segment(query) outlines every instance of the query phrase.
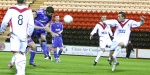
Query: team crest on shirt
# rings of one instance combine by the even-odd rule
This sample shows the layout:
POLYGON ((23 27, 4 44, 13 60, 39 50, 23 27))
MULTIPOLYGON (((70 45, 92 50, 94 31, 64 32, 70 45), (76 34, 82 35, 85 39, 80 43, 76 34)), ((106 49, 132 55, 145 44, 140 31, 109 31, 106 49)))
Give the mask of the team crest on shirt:
POLYGON ((106 33, 108 32, 105 31, 101 32, 101 34, 108 34, 106 33))
POLYGON ((0 43, 0 49, 1 51, 5 49, 5 44, 4 43, 0 43))
POLYGON ((44 19, 48 18, 44 16, 44 19))
POLYGON ((126 30, 119 30, 119 33, 125 33, 126 30))

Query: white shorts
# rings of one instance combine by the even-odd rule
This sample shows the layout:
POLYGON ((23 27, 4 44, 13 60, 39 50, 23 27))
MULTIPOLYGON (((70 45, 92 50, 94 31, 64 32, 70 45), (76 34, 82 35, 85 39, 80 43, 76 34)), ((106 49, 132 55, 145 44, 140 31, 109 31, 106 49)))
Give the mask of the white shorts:
POLYGON ((27 45, 27 41, 21 41, 17 36, 13 35, 11 35, 10 39, 11 51, 14 52, 25 52, 26 50, 27 45))
POLYGON ((121 39, 123 40, 112 41, 112 44, 110 49, 112 50, 116 50, 115 49, 118 45, 119 43, 123 42, 124 46, 127 46, 128 42, 128 40, 121 39))
POLYGON ((107 46, 105 45, 110 46, 111 46, 112 42, 110 38, 108 38, 100 37, 99 40, 99 47, 101 48, 105 48, 107 46))

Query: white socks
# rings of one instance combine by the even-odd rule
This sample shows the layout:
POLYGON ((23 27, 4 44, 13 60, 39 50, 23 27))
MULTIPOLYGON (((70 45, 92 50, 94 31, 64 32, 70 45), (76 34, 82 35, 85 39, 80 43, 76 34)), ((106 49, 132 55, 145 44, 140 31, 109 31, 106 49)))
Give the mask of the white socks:
POLYGON ((102 51, 103 50, 99 51, 95 60, 95 62, 99 62, 98 61, 100 57, 104 52, 102 51))
POLYGON ((51 52, 49 50, 49 56, 51 56, 51 52))
POLYGON ((121 51, 121 47, 119 46, 117 46, 114 52, 113 57, 114 58, 118 57, 117 56, 121 51))
POLYGON ((16 75, 25 75, 25 71, 26 63, 26 57, 24 53, 24 55, 20 54, 16 54, 15 57, 16 58, 15 63, 17 72, 16 75))
POLYGON ((111 57, 109 57, 108 60, 111 60, 111 57))
POLYGON ((121 52, 121 47, 119 46, 117 46, 114 52, 113 56, 114 60, 114 64, 118 63, 117 62, 117 58, 116 60, 117 55, 121 52))
POLYGON ((15 56, 14 54, 10 62, 13 66, 15 62, 15 56))

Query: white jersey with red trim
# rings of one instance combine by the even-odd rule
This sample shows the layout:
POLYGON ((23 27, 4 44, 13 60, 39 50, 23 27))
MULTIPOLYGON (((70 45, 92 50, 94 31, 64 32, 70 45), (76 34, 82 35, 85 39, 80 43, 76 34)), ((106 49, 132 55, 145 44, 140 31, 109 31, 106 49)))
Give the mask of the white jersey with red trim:
POLYGON ((27 40, 27 35, 31 35, 33 33, 34 27, 34 22, 33 15, 31 9, 30 10, 27 6, 21 5, 23 6, 16 5, 14 6, 9 8, 6 13, 3 19, 1 27, 1 32, 5 32, 4 31, 6 28, 8 24, 9 21, 10 27, 10 32, 15 35, 21 40, 23 41, 27 40))
POLYGON ((113 26, 111 27, 116 27, 116 29, 114 33, 114 37, 113 41, 122 40, 127 40, 128 42, 131 30, 131 28, 138 27, 142 24, 139 22, 134 21, 134 20, 127 19, 126 18, 124 22, 118 22, 118 20, 107 20, 103 22, 106 23, 108 25, 113 26))
POLYGON ((100 37, 109 38, 110 38, 109 33, 112 37, 112 32, 110 26, 108 25, 105 26, 105 24, 104 26, 102 22, 100 22, 97 24, 96 25, 93 30, 93 31, 89 34, 93 36, 97 31, 98 29, 98 34, 100 37))

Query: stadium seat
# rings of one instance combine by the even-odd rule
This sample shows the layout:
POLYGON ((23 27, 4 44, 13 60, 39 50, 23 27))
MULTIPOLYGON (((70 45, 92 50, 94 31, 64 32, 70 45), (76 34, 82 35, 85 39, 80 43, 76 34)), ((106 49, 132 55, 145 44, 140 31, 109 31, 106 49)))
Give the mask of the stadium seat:
POLYGON ((2 20, 0 17, 0 25, 2 21, 2 20))

